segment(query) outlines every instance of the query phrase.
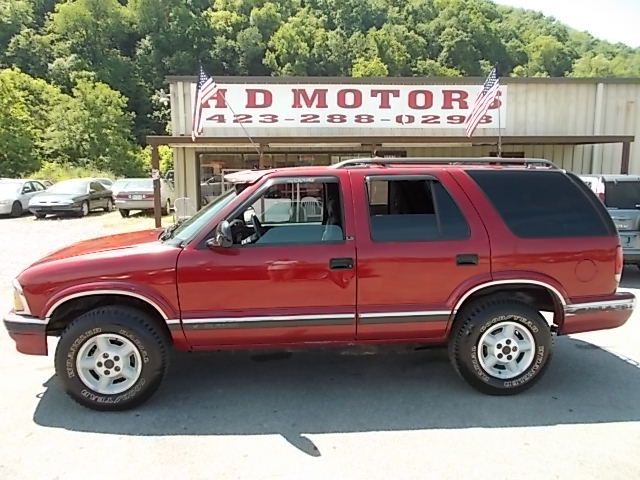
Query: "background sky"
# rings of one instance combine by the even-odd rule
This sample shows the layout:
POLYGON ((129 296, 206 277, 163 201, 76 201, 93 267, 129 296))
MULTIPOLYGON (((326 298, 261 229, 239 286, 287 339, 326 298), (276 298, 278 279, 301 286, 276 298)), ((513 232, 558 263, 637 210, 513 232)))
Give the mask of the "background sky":
POLYGON ((611 0, 607 1, 599 0, 494 0, 500 4, 540 11, 546 15, 550 15, 571 27, 578 30, 586 30, 596 37, 613 42, 621 42, 633 47, 640 47, 640 0, 611 0))

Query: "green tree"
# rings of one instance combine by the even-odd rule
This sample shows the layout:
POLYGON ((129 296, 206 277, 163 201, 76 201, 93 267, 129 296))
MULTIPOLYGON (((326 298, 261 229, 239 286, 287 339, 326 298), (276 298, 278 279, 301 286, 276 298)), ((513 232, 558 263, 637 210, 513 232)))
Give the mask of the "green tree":
POLYGON ((388 68, 380 58, 376 56, 369 58, 360 58, 355 61, 352 68, 352 76, 357 78, 366 77, 384 77, 388 76, 389 72, 388 68))
POLYGON ((528 55, 529 61, 527 67, 527 72, 529 76, 564 76, 572 67, 574 56, 567 46, 549 34, 535 38, 528 46, 528 55))
POLYGON ((3 70, 0 74, 0 116, 0 176, 20 176, 38 168, 39 162, 33 153, 33 147, 35 140, 33 129, 33 121, 29 114, 24 95, 8 77, 3 70))
POLYGON ((126 101, 123 95, 111 89, 104 83, 81 79, 73 89, 73 96, 65 98, 54 107, 52 114, 54 121, 47 130, 45 137, 47 148, 60 162, 93 167, 104 170, 109 170, 118 175, 137 175, 142 173, 142 166, 135 155, 136 149, 131 137, 132 123, 131 113, 126 112, 126 101))
POLYGON ((3 55, 12 37, 19 33, 25 27, 30 25, 33 21, 33 11, 29 2, 22 0, 0 0, 0 63, 3 63, 3 55))

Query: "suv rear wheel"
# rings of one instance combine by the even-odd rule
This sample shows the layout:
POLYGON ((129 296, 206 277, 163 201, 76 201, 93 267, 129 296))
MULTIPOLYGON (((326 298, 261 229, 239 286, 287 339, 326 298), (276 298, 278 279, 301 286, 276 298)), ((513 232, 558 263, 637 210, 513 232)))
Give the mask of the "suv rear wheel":
POLYGON ((124 410, 141 404, 155 392, 166 372, 168 360, 168 341, 165 334, 159 330, 145 313, 128 307, 108 306, 94 309, 78 317, 63 332, 55 353, 55 364, 56 372, 68 394, 81 405, 97 410, 124 410))
POLYGON ((467 307, 461 312, 452 330, 449 345, 449 355, 455 369, 471 386, 484 393, 495 395, 505 395, 519 393, 532 386, 544 373, 552 353, 553 339, 549 326, 539 312, 527 304, 509 299, 494 298, 482 300, 467 307))

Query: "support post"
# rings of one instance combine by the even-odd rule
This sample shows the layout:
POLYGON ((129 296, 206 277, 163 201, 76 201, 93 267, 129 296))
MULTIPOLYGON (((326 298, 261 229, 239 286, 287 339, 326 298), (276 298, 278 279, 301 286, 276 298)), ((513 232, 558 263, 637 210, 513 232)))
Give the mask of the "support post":
POLYGON ((153 185, 154 199, 154 209, 155 227, 159 229, 162 225, 161 220, 161 191, 160 180, 159 157, 158 144, 152 144, 151 159, 153 185))
POLYGON ((263 169, 265 168, 264 155, 264 151, 265 145, 263 144, 259 144, 259 160, 258 158, 259 164, 259 169, 263 169))
POLYGON ((622 147, 621 174, 629 174, 630 152, 630 142, 623 142, 622 147))
POLYGON ((497 152, 497 156, 498 158, 502 158, 502 136, 501 129, 502 131, 501 120, 501 110, 502 106, 501 104, 498 108, 498 133, 497 152))

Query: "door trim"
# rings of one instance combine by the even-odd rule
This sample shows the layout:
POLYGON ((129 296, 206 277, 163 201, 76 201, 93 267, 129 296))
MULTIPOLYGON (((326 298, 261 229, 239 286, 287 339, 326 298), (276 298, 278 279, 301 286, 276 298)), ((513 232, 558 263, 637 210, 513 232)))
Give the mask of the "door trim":
POLYGON ((355 313, 338 313, 334 314, 298 315, 262 316, 228 317, 198 318, 186 318, 182 320, 184 329, 197 330, 203 330, 229 328, 259 328, 282 327, 296 327, 332 325, 351 325, 355 320, 355 313))
POLYGON ((429 310, 427 311, 415 311, 393 312, 380 312, 362 313, 358 315, 360 325, 361 324, 403 323, 430 322, 447 321, 453 311, 447 310, 429 310))

